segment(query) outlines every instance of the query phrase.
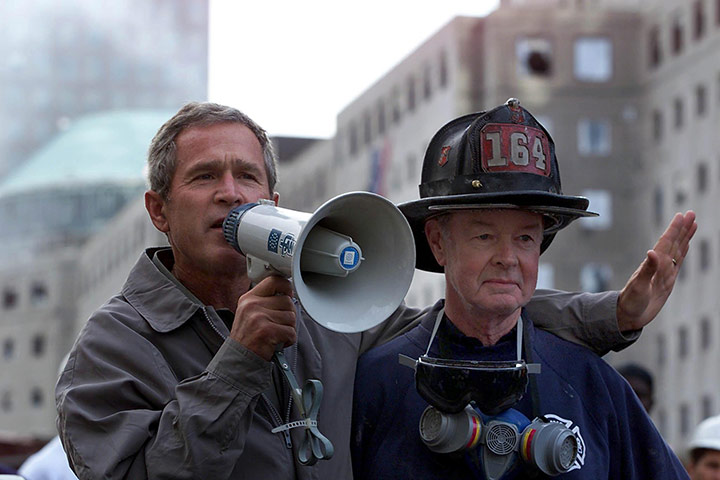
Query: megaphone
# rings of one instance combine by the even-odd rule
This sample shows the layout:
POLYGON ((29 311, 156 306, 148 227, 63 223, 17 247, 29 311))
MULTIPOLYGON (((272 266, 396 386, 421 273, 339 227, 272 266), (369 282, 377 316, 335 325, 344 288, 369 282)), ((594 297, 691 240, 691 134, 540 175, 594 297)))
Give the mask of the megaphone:
POLYGON ((393 203, 381 196, 367 192, 350 192, 330 199, 313 213, 300 212, 275 206, 274 202, 267 200, 241 205, 230 211, 223 224, 223 230, 226 240, 247 259, 249 277, 254 283, 271 274, 276 274, 291 278, 296 298, 314 321, 331 330, 346 333, 360 332, 375 326, 390 316, 403 300, 410 286, 415 266, 415 247, 412 232, 406 219, 393 203))

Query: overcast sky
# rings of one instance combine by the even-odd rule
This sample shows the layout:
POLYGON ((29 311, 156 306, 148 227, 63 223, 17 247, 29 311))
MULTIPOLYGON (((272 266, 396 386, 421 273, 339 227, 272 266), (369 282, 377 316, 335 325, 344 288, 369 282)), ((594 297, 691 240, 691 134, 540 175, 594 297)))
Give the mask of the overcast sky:
POLYGON ((484 16, 497 6, 498 0, 443 0, 436 2, 423 2, 404 0, 365 0, 361 2, 330 0, 288 0, 266 1, 210 0, 209 100, 238 107, 274 135, 331 137, 334 133, 337 113, 456 15, 484 16))

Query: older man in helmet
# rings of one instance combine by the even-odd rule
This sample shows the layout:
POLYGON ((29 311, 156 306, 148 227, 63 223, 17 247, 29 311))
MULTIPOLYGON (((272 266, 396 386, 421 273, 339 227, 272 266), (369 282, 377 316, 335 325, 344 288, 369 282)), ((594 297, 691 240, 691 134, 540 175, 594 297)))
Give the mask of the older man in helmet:
POLYGON ((689 456, 688 471, 692 480, 720 480, 720 415, 708 418, 698 425, 689 444, 689 456))
MULTIPOLYGON (((592 216, 586 198, 562 195, 554 145, 548 133, 516 99, 487 112, 463 116, 448 123, 432 138, 424 161, 419 200, 399 205, 415 232, 418 269, 445 273, 446 298, 437 302, 414 330, 362 356, 356 376, 352 443, 355 479, 531 478, 560 475, 564 478, 605 479, 668 479, 687 478, 683 467, 653 425, 631 388, 609 365, 589 351, 536 328, 524 308, 535 291, 539 258, 557 232, 579 217, 592 216)), ((675 263, 672 248, 664 262, 675 263)))

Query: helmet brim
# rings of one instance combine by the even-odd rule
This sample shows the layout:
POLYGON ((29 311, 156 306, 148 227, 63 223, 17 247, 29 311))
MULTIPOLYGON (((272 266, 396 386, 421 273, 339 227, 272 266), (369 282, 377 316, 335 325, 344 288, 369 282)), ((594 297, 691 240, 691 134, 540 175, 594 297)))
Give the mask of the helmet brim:
POLYGON ((544 238, 541 253, 546 249, 556 232, 564 228, 577 218, 598 216, 597 213, 587 211, 590 202, 585 197, 560 195, 539 191, 514 191, 516 192, 465 194, 444 196, 428 197, 400 204, 398 207, 407 219, 413 232, 416 248, 416 268, 426 271, 442 273, 445 269, 437 263, 428 243, 424 229, 425 222, 430 218, 450 212, 473 209, 519 209, 540 213, 548 219, 545 225, 544 238))

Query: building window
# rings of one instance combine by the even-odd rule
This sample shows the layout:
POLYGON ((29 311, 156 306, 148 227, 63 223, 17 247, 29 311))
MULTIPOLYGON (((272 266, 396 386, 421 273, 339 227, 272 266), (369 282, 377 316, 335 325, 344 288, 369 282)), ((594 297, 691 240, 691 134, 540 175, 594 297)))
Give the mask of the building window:
POLYGON ((606 264, 594 263, 590 263, 583 266, 580 276, 580 282, 582 291, 593 293, 603 292, 609 290, 612 276, 612 270, 610 266, 606 264))
POLYGON ((678 356, 680 359, 684 359, 687 357, 689 349, 688 329, 684 326, 680 326, 678 332, 678 356))
POLYGON ((588 119, 581 119, 578 123, 577 130, 578 150, 581 155, 588 155, 605 156, 609 154, 611 150, 611 127, 610 122, 606 120, 588 119))
POLYGON ((448 84, 449 72, 447 51, 443 50, 440 55, 439 62, 439 84, 441 88, 445 88, 448 84))
POLYGON ((662 139, 663 129, 663 119, 661 111, 655 110, 652 116, 652 131, 654 140, 658 141, 662 139))
POLYGON ((655 224, 657 227, 661 227, 663 223, 664 213, 664 196, 662 188, 658 186, 655 188, 654 197, 654 214, 655 224))
POLYGON ((44 284, 40 283, 34 283, 31 287, 30 296, 30 300, 31 304, 35 305, 39 305, 43 303, 47 300, 48 296, 47 288, 44 284))
POLYGON ((4 391, 0 400, 0 406, 4 412, 8 412, 12 410, 12 401, 11 392, 7 391, 4 391))
POLYGON ((684 121, 684 108, 683 103, 681 98, 675 98, 673 103, 674 117, 674 124, 676 129, 681 129, 683 125, 684 121))
POLYGON ((673 17, 671 30, 672 32, 671 36, 672 44, 672 52, 675 56, 682 52, 684 39, 683 36, 682 20, 679 14, 677 14, 673 17))
POLYGON ((582 195, 589 199, 590 204, 589 209, 599 214, 599 217, 585 217, 578 219, 583 228, 587 230, 607 230, 611 228, 613 223, 612 202, 612 196, 610 192, 606 190, 590 189, 582 190, 582 195))
POLYGON ((40 334, 38 334, 33 337, 32 342, 32 352, 35 357, 40 357, 45 353, 45 349, 46 345, 45 336, 40 334))
POLYGON ((612 45, 609 38, 601 37, 581 37, 575 41, 574 48, 574 70, 575 78, 581 81, 594 82, 604 82, 611 78, 613 71, 613 64, 612 45))
POLYGON ((432 70, 430 65, 425 65, 424 69, 423 80, 423 98, 428 101, 432 95, 432 70))
POLYGON ((701 421, 705 419, 714 415, 712 397, 705 395, 701 401, 701 414, 702 418, 699 420, 701 421))
POLYGON ((18 297, 17 293, 14 289, 10 288, 6 288, 3 292, 3 308, 7 310, 13 309, 17 306, 18 302, 18 297))
POLYGON ((396 86, 393 90, 392 99, 392 121, 396 124, 400 122, 401 116, 400 95, 399 90, 396 86))
POLYGON ((702 317, 700 324, 700 349, 703 351, 707 351, 711 347, 712 341, 712 325, 710 319, 706 317, 702 317))
POLYGON ((659 367, 663 367, 666 363, 667 354, 666 353, 666 342, 664 334, 659 334, 656 341, 657 347, 657 355, 656 362, 659 367))
POLYGON ((680 423, 679 427, 681 435, 685 436, 689 434, 691 428, 690 413, 689 407, 685 404, 681 404, 679 410, 679 415, 680 423))
POLYGON ((11 338, 6 338, 3 343, 3 358, 7 360, 13 357, 15 349, 15 344, 13 339, 11 338))
POLYGON ((386 129, 386 125, 385 106, 383 101, 379 101, 377 107, 378 135, 384 135, 386 129))
POLYGON ((701 272, 706 272, 710 267, 710 247, 709 243, 706 239, 702 239, 699 246, 700 268, 701 272))
POLYGON ((349 142, 349 151, 350 155, 355 155, 358 151, 358 139, 357 128, 355 122, 352 122, 349 127, 349 136, 348 140, 349 142))
POLYGON ((409 76, 407 80, 407 105, 408 111, 413 112, 416 106, 416 87, 415 80, 413 76, 409 76))
POLYGON ((707 107, 707 101, 706 88, 702 85, 698 85, 695 90, 696 106, 696 111, 698 116, 704 116, 707 110, 706 105, 707 107))
POLYGON ((658 26, 654 26, 650 29, 649 36, 649 64, 651 68, 659 66, 662 60, 662 54, 661 41, 660 30, 658 26))
POLYGON ((699 193, 703 193, 707 191, 709 180, 708 166, 704 163, 700 163, 697 167, 697 189, 699 193))
POLYGON ((705 20, 703 4, 703 0, 695 0, 693 7, 693 29, 694 39, 697 40, 701 39, 703 37, 705 29, 705 20))
POLYGON ((526 38, 521 38, 516 41, 516 60, 518 76, 550 76, 552 72, 552 47, 550 41, 544 38, 530 37, 526 38))
POLYGON ((43 395, 41 388, 36 387, 32 389, 30 396, 30 403, 32 407, 37 408, 41 408, 44 402, 43 395))
POLYGON ((364 143, 367 147, 372 141, 372 124, 371 117, 370 113, 366 111, 363 116, 363 130, 364 136, 363 134, 364 143))

